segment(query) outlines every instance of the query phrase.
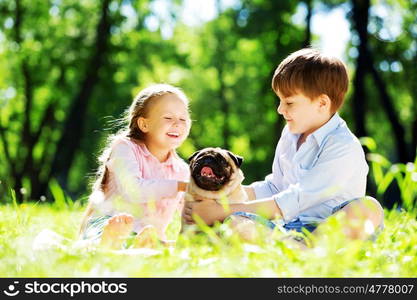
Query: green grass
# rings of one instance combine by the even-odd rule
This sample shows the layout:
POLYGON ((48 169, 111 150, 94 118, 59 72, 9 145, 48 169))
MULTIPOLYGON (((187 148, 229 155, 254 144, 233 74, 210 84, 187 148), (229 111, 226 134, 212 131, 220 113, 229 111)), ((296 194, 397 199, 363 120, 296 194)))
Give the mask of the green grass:
MULTIPOLYGON (((86 249, 73 247, 82 215, 82 208, 75 205, 66 206, 61 203, 57 205, 40 204, 4 205, 0 207, 0 274, 5 277, 185 277, 413 277, 417 274, 417 223, 415 214, 393 210, 385 212, 385 229, 374 242, 346 241, 338 231, 339 226, 337 218, 330 220, 328 230, 322 239, 318 240, 315 248, 302 251, 276 239, 264 239, 257 245, 244 244, 230 235, 220 239, 211 234, 180 236, 175 249, 163 249, 155 255, 124 255, 97 249, 86 249), (34 249, 33 245, 36 235, 47 228, 72 241, 63 241, 63 247, 52 247, 48 249, 34 249)), ((176 235, 179 220, 177 217, 170 228, 171 237, 176 235)))
POLYGON ((381 198, 391 182, 396 181, 401 192, 402 204, 409 211, 385 211, 385 228, 375 241, 347 241, 341 233, 341 218, 330 217, 319 240, 315 240, 315 247, 307 250, 300 250, 276 238, 261 238, 256 245, 244 243, 231 234, 224 225, 217 228, 224 236, 220 239, 211 228, 203 227, 204 234, 183 234, 178 236, 179 215, 172 223, 167 234, 171 238, 179 238, 175 249, 161 249, 152 255, 129 255, 93 248, 87 249, 74 246, 76 239, 84 208, 67 196, 56 181, 51 181, 49 187, 54 200, 53 204, 29 202, 18 206, 14 190, 0 200, 8 204, 0 205, 0 276, 5 277, 201 277, 415 277, 417 273, 417 160, 404 164, 393 164, 386 158, 376 153, 377 149, 376 144, 372 138, 362 138, 361 142, 373 153, 368 154, 372 178, 377 187, 377 197, 381 198), (39 247, 39 233, 46 228, 67 239, 52 247, 39 247))

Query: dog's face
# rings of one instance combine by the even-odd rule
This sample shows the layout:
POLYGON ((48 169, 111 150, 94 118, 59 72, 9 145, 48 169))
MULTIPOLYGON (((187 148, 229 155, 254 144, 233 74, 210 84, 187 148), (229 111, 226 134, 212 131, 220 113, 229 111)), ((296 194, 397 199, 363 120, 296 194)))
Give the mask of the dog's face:
POLYGON ((243 158, 229 151, 219 148, 206 148, 196 152, 189 158, 191 174, 197 186, 205 190, 212 191, 217 191, 230 181, 232 175, 241 165, 243 161, 243 158))

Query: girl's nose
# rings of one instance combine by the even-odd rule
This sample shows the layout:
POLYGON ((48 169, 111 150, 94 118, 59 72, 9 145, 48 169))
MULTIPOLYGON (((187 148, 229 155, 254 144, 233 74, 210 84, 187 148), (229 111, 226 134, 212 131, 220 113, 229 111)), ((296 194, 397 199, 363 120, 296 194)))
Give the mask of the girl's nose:
POLYGON ((181 120, 177 119, 176 119, 174 123, 174 126, 179 127, 181 124, 181 120))

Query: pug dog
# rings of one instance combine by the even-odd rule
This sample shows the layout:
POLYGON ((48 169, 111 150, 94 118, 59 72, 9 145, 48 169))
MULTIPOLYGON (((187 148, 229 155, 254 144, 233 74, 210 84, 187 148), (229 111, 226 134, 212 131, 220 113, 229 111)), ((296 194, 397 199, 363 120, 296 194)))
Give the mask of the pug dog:
MULTIPOLYGON (((247 195, 242 185, 244 179, 244 175, 240 168, 243 158, 227 150, 219 148, 205 148, 194 153, 189 157, 190 169, 191 173, 190 180, 185 197, 185 201, 201 201, 214 200, 220 203, 223 198, 229 203, 244 203, 247 199, 247 195)), ((196 233, 201 233, 194 225, 187 225, 183 219, 181 223, 181 232, 184 232, 186 227, 190 231, 196 233)))
POLYGON ((208 199, 218 201, 220 204, 220 199, 225 199, 230 203, 241 203, 247 201, 247 195, 243 188, 242 183, 244 176, 240 168, 243 158, 227 150, 219 148, 205 148, 192 154, 189 159, 191 175, 190 181, 187 192, 185 196, 185 201, 206 200, 208 199))

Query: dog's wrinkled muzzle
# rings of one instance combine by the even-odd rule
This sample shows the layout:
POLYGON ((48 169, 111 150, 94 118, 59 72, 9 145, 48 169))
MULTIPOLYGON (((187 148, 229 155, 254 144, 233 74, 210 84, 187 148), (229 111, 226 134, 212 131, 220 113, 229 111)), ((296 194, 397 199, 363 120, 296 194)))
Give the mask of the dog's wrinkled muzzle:
POLYGON ((230 167, 226 161, 219 161, 219 159, 216 160, 214 157, 209 156, 207 157, 203 157, 196 161, 193 165, 193 170, 192 175, 196 183, 200 188, 211 191, 215 191, 220 189, 228 180, 230 176, 230 167))

